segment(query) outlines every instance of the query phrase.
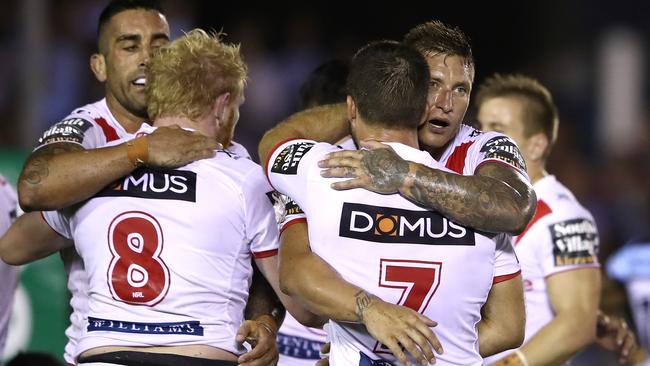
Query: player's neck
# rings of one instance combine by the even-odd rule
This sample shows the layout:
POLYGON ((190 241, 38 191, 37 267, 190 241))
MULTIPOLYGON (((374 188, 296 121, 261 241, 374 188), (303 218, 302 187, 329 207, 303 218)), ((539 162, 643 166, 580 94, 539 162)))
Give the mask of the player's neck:
POLYGON ((163 116, 165 117, 160 117, 153 121, 153 126, 157 127, 174 126, 178 126, 182 128, 186 128, 194 130, 199 130, 197 123, 186 117, 176 116, 163 116))
POLYGON ((134 133, 138 131, 142 124, 148 119, 141 116, 137 116, 130 112, 119 103, 115 98, 110 95, 107 95, 106 100, 108 108, 111 113, 117 122, 123 127, 126 132, 130 133, 134 133))
POLYGON ((419 149, 419 146, 417 134, 417 130, 401 129, 392 129, 381 127, 371 126, 364 124, 360 124, 358 128, 355 129, 355 139, 357 143, 364 140, 373 140, 383 142, 391 142, 400 143, 414 148, 419 149))
POLYGON ((529 176, 531 183, 534 184, 549 174, 546 172, 544 164, 533 163, 531 164, 527 164, 527 172, 529 176))

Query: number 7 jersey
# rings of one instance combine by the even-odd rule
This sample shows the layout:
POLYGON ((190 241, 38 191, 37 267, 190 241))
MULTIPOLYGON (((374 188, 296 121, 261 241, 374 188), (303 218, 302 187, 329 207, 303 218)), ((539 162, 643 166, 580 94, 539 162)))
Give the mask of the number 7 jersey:
MULTIPOLYGON (((176 170, 140 168, 105 189, 72 212, 44 212, 45 220, 59 233, 74 240, 76 248, 83 260, 89 278, 89 300, 86 326, 81 334, 76 354, 97 346, 166 346, 199 344, 217 347, 236 354, 244 351, 235 344, 236 331, 242 321, 252 274, 251 255, 263 257, 277 254, 278 234, 274 211, 269 197, 271 189, 259 166, 251 161, 220 150, 215 158, 198 161, 176 170)), ((144 125, 138 133, 150 133, 155 129, 144 125)))
MULTIPOLYGON (((378 296, 385 301, 409 307, 428 316, 440 324, 434 329, 446 351, 436 359, 439 365, 479 365, 483 362, 478 351, 478 337, 476 326, 481 319, 480 310, 486 300, 492 283, 515 277, 520 271, 509 241, 496 241, 452 221, 436 212, 423 209, 397 194, 383 195, 360 189, 336 191, 329 186, 337 180, 322 178, 317 163, 328 153, 340 149, 332 145, 306 140, 293 140, 281 144, 272 151, 266 171, 272 185, 279 191, 292 197, 304 211, 307 217, 311 250, 332 265, 345 280, 378 296)), ((369 335, 362 324, 332 322, 330 338, 332 342, 330 361, 332 365, 371 364, 368 359, 395 362, 393 355, 369 335)), ((443 169, 428 153, 400 144, 390 143, 391 147, 404 159, 443 169)))

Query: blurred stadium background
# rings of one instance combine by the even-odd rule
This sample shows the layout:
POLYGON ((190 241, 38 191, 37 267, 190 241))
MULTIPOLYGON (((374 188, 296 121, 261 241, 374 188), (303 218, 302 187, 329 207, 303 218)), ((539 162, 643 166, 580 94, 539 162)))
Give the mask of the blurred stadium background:
MULTIPOLYGON (((297 109, 299 86, 313 68, 331 58, 348 59, 358 47, 373 39, 399 39, 412 25, 435 18, 462 28, 471 37, 477 65, 476 85, 493 72, 520 72, 536 77, 551 90, 559 107, 561 122, 559 137, 549 167, 595 215, 600 230, 602 263, 623 244, 633 241, 650 242, 650 123, 649 82, 650 1, 563 0, 478 2, 465 1, 393 2, 223 2, 187 0, 164 2, 174 37, 196 27, 222 29, 228 34, 227 41, 240 42, 251 75, 235 138, 256 155, 256 144, 264 131, 297 109)), ((93 78, 87 59, 95 50, 96 22, 106 0, 4 0, 0 20, 0 171, 14 185, 25 157, 41 132, 79 106, 102 98, 104 87, 93 78)), ((22 268, 21 285, 10 333, 8 356, 20 349, 50 352, 60 358, 64 343, 68 312, 65 278, 60 260, 54 256, 22 268)), ((604 285, 603 309, 615 313, 627 313, 624 288, 612 280, 604 285)), ((580 357, 579 365, 610 365, 614 361, 591 348, 580 357)), ((466 121, 474 121, 471 107, 466 121)))

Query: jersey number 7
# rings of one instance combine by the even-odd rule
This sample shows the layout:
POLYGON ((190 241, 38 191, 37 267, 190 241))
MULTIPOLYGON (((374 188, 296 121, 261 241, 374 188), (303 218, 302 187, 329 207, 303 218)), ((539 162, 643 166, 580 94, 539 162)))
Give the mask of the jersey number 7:
MULTIPOLYGON (((424 313, 440 283, 442 264, 441 262, 435 262, 408 260, 380 259, 379 287, 391 288, 401 290, 401 295, 397 303, 410 308, 420 313, 424 313)), ((387 347, 377 342, 373 351, 377 353, 391 353, 387 347)))

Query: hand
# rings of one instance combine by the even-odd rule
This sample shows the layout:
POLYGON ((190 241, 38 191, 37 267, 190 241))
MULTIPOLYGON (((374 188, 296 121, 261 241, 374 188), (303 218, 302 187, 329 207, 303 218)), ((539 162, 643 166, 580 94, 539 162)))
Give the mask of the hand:
POLYGON ((177 126, 165 126, 157 129, 151 134, 147 136, 149 155, 147 165, 166 168, 173 168, 183 166, 194 161, 207 158, 214 157, 216 153, 215 150, 222 149, 222 145, 213 138, 205 136, 198 132, 185 130, 177 126))
POLYGON ((279 358, 276 341, 276 334, 269 325, 260 321, 252 320, 246 320, 238 330, 236 337, 237 344, 242 344, 245 340, 253 347, 252 350, 242 355, 238 359, 239 365, 254 366, 263 366, 276 365, 279 358))
POLYGON ((383 194, 392 194, 398 192, 409 172, 409 166, 408 162, 399 157, 391 147, 376 141, 368 140, 361 142, 361 146, 370 150, 350 150, 330 153, 325 159, 319 162, 319 167, 326 168, 321 172, 321 176, 331 178, 353 178, 348 180, 333 183, 332 188, 339 190, 344 190, 356 188, 361 188, 383 194))
POLYGON ((631 358, 638 346, 634 334, 630 329, 625 320, 617 316, 609 316, 599 311, 597 325, 596 343, 603 348, 614 353, 618 356, 619 363, 626 364, 630 362, 631 358))
POLYGON ((326 342, 321 348, 320 353, 321 353, 323 358, 318 361, 317 360, 316 366, 329 366, 329 355, 331 343, 330 342, 326 342))
MULTIPOLYGON (((370 334, 377 340, 390 349, 393 354, 402 364, 407 366, 411 365, 404 351, 405 350, 416 360, 423 365, 435 362, 434 350, 439 354, 443 353, 442 346, 430 327, 435 327, 437 323, 425 316, 409 308, 387 303, 374 296, 370 295, 360 300, 365 304, 358 306, 360 310, 360 318, 370 334)), ((361 298, 357 297, 357 304, 361 298)))

